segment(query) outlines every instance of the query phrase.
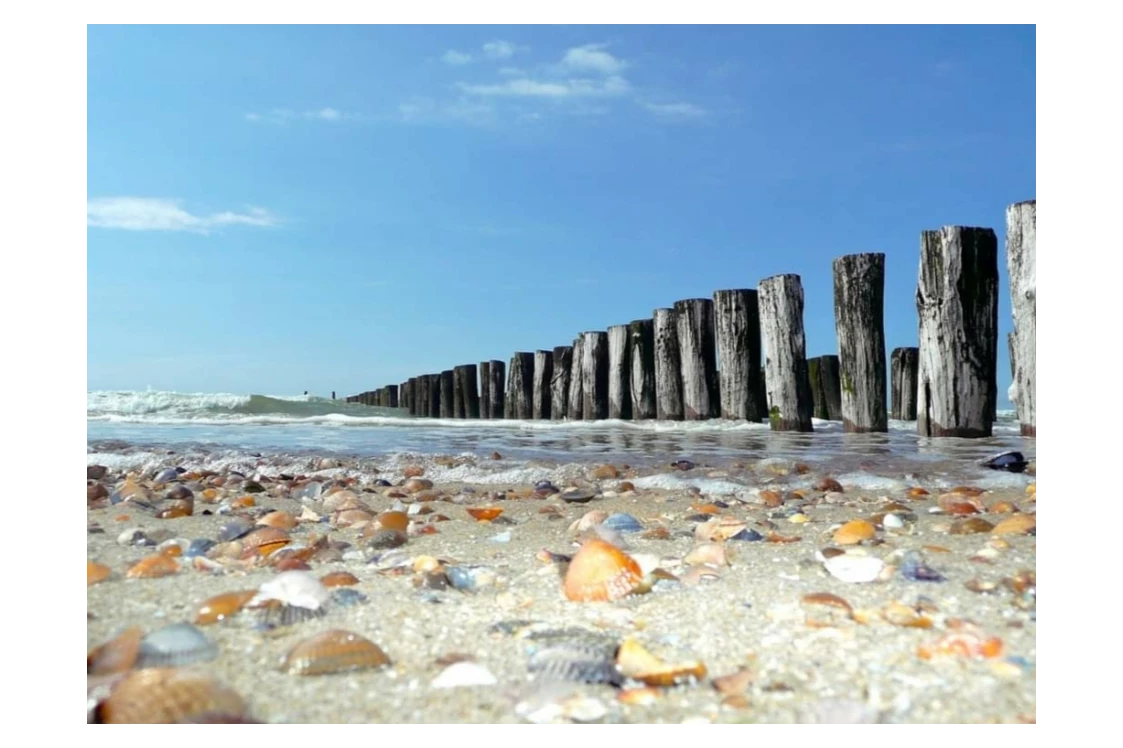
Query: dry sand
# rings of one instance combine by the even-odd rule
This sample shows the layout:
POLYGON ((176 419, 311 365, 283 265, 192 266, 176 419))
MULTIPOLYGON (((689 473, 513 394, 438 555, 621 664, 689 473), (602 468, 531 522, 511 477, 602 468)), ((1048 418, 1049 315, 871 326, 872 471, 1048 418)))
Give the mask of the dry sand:
MULTIPOLYGON (((357 576, 368 603, 335 609, 323 618, 268 632, 254 630, 249 613, 202 628, 221 650, 216 660, 197 666, 238 691, 256 719, 272 723, 522 722, 550 718, 542 706, 568 698, 565 688, 559 694, 528 675, 528 645, 532 643, 515 623, 497 632, 497 622, 527 621, 560 628, 580 626, 635 639, 670 662, 701 660, 708 677, 689 685, 661 688, 650 704, 623 704, 612 685, 572 684, 571 716, 600 722, 714 722, 882 721, 904 723, 1019 722, 1035 719, 1036 612, 1001 584, 993 594, 978 594, 964 586, 970 580, 999 582, 1035 565, 1035 535, 948 534, 952 516, 929 514, 936 497, 910 501, 899 492, 846 492, 826 504, 818 491, 799 525, 775 515, 779 511, 726 498, 647 489, 581 505, 532 498, 495 503, 504 509, 501 522, 475 522, 464 506, 441 502, 432 505, 451 520, 437 524, 439 534, 412 536, 391 558, 425 556, 494 568, 500 578, 496 586, 472 592, 415 589, 412 575, 380 572, 380 564, 355 560, 312 565, 316 575, 343 569, 357 576), (649 593, 610 603, 569 602, 562 593, 560 566, 538 559, 540 550, 574 553, 570 524, 592 509, 632 513, 645 527, 667 526, 671 539, 625 538, 629 553, 652 554, 670 571, 696 545, 692 506, 717 498, 731 502, 721 515, 745 518, 751 528, 772 517, 776 532, 802 538, 794 543, 725 541, 732 562, 717 579, 693 585, 664 582, 649 593), (828 575, 815 553, 831 545, 831 531, 838 523, 869 516, 889 499, 905 503, 919 517, 911 532, 879 530, 869 555, 889 560, 897 549, 917 549, 947 579, 941 583, 906 580, 897 572, 888 582, 847 583, 828 575), (391 668, 321 676, 288 675, 279 668, 281 658, 296 643, 311 634, 339 627, 365 636, 381 646, 392 660, 391 668), (1004 644, 1001 656, 939 655, 922 660, 917 648, 933 644, 964 618, 1004 644), (456 655, 468 655, 488 669, 498 684, 440 690, 429 686, 445 667, 439 661, 456 655), (802 595, 826 591, 846 598, 861 620, 835 619, 835 626, 808 625, 831 610, 801 603, 802 595), (893 601, 916 607, 919 601, 932 629, 891 625, 879 614, 893 601), (747 667, 752 677, 743 696, 726 699, 710 682, 747 667), (554 520, 539 511, 549 504, 561 510, 554 520)), ((255 588, 276 573, 268 567, 217 574, 194 570, 187 562, 177 575, 157 579, 124 579, 124 571, 153 548, 123 547, 116 542, 124 528, 170 529, 177 538, 214 537, 227 516, 196 516, 160 521, 125 504, 88 510, 88 520, 105 531, 88 535, 88 558, 112 567, 112 577, 87 589, 87 643, 91 649, 130 625, 148 631, 192 618, 200 601, 224 591, 255 588)), ((989 506, 1006 497, 1027 512, 1036 507, 1023 491, 989 492, 981 498, 989 506)), ((301 513, 300 501, 258 494, 258 505, 301 513)), ((375 493, 359 493, 375 510, 389 509, 394 500, 375 493)), ((331 530, 331 538, 358 544, 358 530, 331 530)), ((301 524, 292 535, 298 539, 331 528, 301 524)), ((478 486, 475 504, 501 486, 478 486)))

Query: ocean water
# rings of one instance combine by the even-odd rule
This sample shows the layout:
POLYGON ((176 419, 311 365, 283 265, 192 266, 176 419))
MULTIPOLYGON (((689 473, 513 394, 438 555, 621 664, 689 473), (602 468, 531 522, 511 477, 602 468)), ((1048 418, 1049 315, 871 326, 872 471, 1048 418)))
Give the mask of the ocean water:
POLYGON ((87 398, 87 460, 120 469, 147 469, 178 464, 215 469, 225 467, 269 473, 310 473, 320 468, 324 457, 377 464, 387 476, 406 464, 420 461, 431 465, 430 478, 487 483, 514 483, 573 473, 592 463, 624 463, 649 470, 636 484, 673 487, 680 481, 698 485, 697 474, 668 475, 658 469, 677 459, 689 459, 713 473, 728 469, 729 477, 710 479, 710 490, 731 491, 752 482, 753 473, 739 468, 783 460, 805 462, 820 474, 833 474, 845 483, 888 488, 920 481, 937 485, 972 481, 978 485, 1023 485, 1033 478, 981 468, 979 462, 1001 451, 1017 450, 1034 460, 1035 440, 1021 437, 1013 413, 1000 411, 993 437, 986 439, 930 439, 917 437, 915 422, 891 421, 889 434, 843 434, 841 422, 815 420, 813 434, 772 433, 767 424, 715 420, 699 422, 631 421, 565 422, 502 420, 448 420, 410 417, 401 410, 371 407, 311 396, 280 396, 194 393, 93 391, 87 398), (436 456, 459 456, 455 465, 433 463, 436 456))

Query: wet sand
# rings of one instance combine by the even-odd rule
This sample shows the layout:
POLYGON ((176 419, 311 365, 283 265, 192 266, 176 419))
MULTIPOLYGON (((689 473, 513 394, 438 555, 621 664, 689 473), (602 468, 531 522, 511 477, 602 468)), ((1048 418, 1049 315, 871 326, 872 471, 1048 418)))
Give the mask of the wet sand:
MULTIPOLYGON (((355 575, 366 603, 331 609, 325 617, 263 632, 254 626, 256 616, 247 612, 201 629, 220 647, 218 659, 194 666, 241 693, 253 718, 270 723, 356 723, 582 721, 635 723, 688 721, 780 723, 817 721, 923 723, 1032 722, 1036 711, 1035 591, 1016 593, 1001 582, 1036 568, 1035 534, 949 534, 955 516, 931 513, 939 491, 918 498, 901 489, 871 490, 845 486, 842 493, 804 488, 803 497, 792 495, 781 467, 774 486, 759 481, 734 495, 693 495, 684 490, 616 490, 631 474, 597 480, 590 465, 564 471, 569 479, 554 482, 596 489, 601 495, 584 505, 533 496, 532 486, 439 485, 421 493, 432 513, 415 515, 407 544, 392 550, 363 551, 359 530, 308 521, 290 531, 295 545, 319 533, 350 544, 340 561, 310 563, 316 576, 343 569, 355 575), (665 661, 704 663, 705 678, 639 695, 607 684, 546 684, 527 672, 536 632, 577 627, 637 641, 665 661), (541 551, 572 555, 578 547, 571 524, 592 510, 630 513, 647 531, 664 526, 669 537, 616 536, 626 550, 684 581, 663 580, 651 592, 604 603, 568 601, 562 591, 563 564, 549 562, 541 551), (378 643, 393 663, 381 670, 312 676, 289 675, 280 669, 281 658, 301 639, 328 629, 347 629, 378 643), (905 506, 901 528, 877 527, 874 538, 848 549, 887 561, 886 580, 848 583, 829 575, 822 561, 823 548, 843 549, 832 537, 841 523, 873 516, 891 501, 905 506), (698 582, 681 562, 698 543, 699 510, 706 504, 765 536, 792 542, 725 540, 729 562, 698 582), (496 572, 496 582, 475 591, 418 589, 411 563, 419 556, 435 557, 446 567, 480 565, 496 572), (495 675, 496 685, 435 689, 430 685, 452 659, 471 658, 495 675), (900 573, 901 551, 915 550, 945 581, 912 581, 900 573), (711 679, 748 669, 744 691, 721 693, 711 679), (826 591, 851 604, 853 617, 829 605, 802 602, 803 596, 826 591), (1002 641, 1002 651, 985 656, 955 650, 994 636, 1002 641), (886 621, 886 608, 896 602, 912 611, 915 628, 886 621), (480 523, 466 512, 477 505, 503 508, 498 520, 480 523), (765 507, 760 491, 772 488, 788 501, 779 507, 765 507), (980 582, 998 584, 992 593, 975 592, 980 582), (438 528, 434 535, 413 532, 426 525, 438 528), (450 520, 430 522, 436 512, 450 520)), ((112 568, 111 578, 88 587, 87 643, 90 649, 131 625, 150 632, 171 623, 193 620, 198 603, 220 592, 254 589, 277 574, 263 558, 260 566, 230 562, 220 573, 197 570, 187 558, 173 577, 125 579, 127 567, 156 549, 120 545, 117 537, 128 527, 184 539, 214 538, 229 515, 201 516, 222 506, 195 497, 194 516, 163 520, 129 502, 88 509, 88 523, 104 531, 88 534, 87 558, 112 568)), ((376 512, 414 503, 419 494, 392 498, 400 489, 373 486, 376 477, 400 483, 403 476, 353 470, 351 490, 376 512)), ((266 481, 247 515, 278 508, 299 516, 308 503, 291 496, 304 482, 266 481)), ((985 510, 1007 500, 1025 513, 1035 513, 1035 497, 1019 486, 988 491, 977 498, 985 510)), ((219 489, 217 501, 247 495, 235 486, 219 489)), ((125 476, 109 474, 101 482, 112 492, 125 476)), ((996 525, 1010 514, 988 512, 979 516, 996 525)), ((902 623, 900 606, 888 617, 902 623)), ((673 473, 689 481, 693 471, 673 473)))

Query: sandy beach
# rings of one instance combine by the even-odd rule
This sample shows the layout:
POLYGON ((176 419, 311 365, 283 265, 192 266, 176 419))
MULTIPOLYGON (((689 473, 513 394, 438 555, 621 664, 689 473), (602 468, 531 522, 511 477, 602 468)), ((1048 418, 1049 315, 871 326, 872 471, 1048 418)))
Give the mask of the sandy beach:
MULTIPOLYGON (((138 475, 133 496, 111 506, 106 496, 126 486, 124 475, 110 473, 88 484, 88 560, 107 566, 111 575, 87 588, 87 643, 91 650, 132 626, 149 634, 171 624, 194 621, 199 605, 214 594, 259 588, 279 573, 270 565, 286 554, 241 555, 220 544, 207 553, 211 558, 175 557, 178 570, 169 577, 126 578, 132 564, 154 553, 181 553, 192 539, 214 539, 235 514, 254 522, 269 511, 303 519, 287 532, 289 549, 326 537, 307 565, 317 577, 346 570, 358 581, 350 587, 366 598, 350 605, 328 605, 323 617, 267 629, 259 611, 243 611, 200 629, 218 648, 217 658, 188 665, 238 692, 252 718, 264 722, 830 722, 975 723, 1034 721, 1036 704, 1035 487, 953 492, 797 489, 785 484, 798 476, 822 489, 838 489, 796 463, 768 464, 770 477, 735 495, 693 494, 690 490, 628 489, 634 475, 626 466, 589 465, 556 482, 558 493, 535 492, 532 485, 426 485, 424 476, 368 472, 353 465, 308 476, 239 476, 181 474, 166 485, 138 475), (619 684, 583 683, 529 672, 534 654, 551 642, 592 638, 639 645, 673 670, 681 664, 681 684, 646 686, 642 677, 620 678, 619 684), (618 545, 641 565, 654 589, 602 603, 568 600, 563 590, 566 557, 576 553, 582 540, 601 538, 618 545), (392 664, 372 670, 304 676, 282 670, 283 657, 302 639, 336 628, 356 633, 380 646, 392 664), (410 521, 405 544, 394 547, 369 548, 361 514, 344 517, 324 508, 333 493, 368 507, 375 523, 381 512, 403 509, 410 521), (827 567, 837 554, 878 559, 885 565, 871 582, 838 579, 827 567), (193 489, 193 516, 158 519, 176 485, 193 489), (470 660, 480 667, 454 667, 454 674, 495 683, 444 688, 434 682, 451 663, 470 660), (606 531, 598 519, 624 512, 638 522, 638 532, 606 531), (477 521, 468 509, 502 509, 492 521, 477 521), (457 589, 469 573, 477 589, 457 589)), ((663 469, 687 479, 707 471, 663 469)))

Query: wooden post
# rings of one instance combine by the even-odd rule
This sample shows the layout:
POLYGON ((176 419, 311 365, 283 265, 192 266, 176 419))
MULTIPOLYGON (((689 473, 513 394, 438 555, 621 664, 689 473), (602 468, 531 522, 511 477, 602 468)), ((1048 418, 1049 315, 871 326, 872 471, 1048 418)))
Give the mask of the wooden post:
POLYGON ((991 437, 996 385, 998 271, 996 234, 989 228, 946 226, 939 230, 922 232, 917 298, 919 325, 918 403, 917 409, 918 434, 930 437, 952 436, 972 438, 991 437))
POLYGON ((553 367, 550 386, 551 392, 551 404, 550 415, 553 420, 562 420, 567 417, 568 407, 568 401, 573 354, 573 346, 558 346, 553 349, 552 363, 553 367))
POLYGON ((812 416, 819 419, 830 420, 824 390, 821 379, 820 357, 812 357, 807 360, 807 367, 809 387, 812 394, 813 403, 812 416))
POLYGON ((505 417, 505 392, 506 366, 503 361, 491 360, 488 367, 488 380, 486 384, 488 391, 488 406, 491 419, 500 419, 505 417))
POLYGON ((399 408, 399 385, 390 384, 392 385, 387 385, 388 395, 389 400, 387 407, 394 408, 399 408))
POLYGON ((479 381, 480 417, 483 419, 491 419, 489 391, 490 362, 485 361, 478 364, 479 381))
POLYGON ((885 255, 881 253, 861 253, 837 257, 833 263, 834 307, 841 373, 842 418, 844 432, 888 432, 888 415, 884 326, 885 255))
POLYGON ((582 335, 578 335, 572 347, 572 357, 567 408, 567 419, 572 420, 582 420, 584 400, 582 368, 583 364, 584 339, 582 335))
POLYGON ((452 371, 453 393, 453 406, 451 410, 451 417, 459 419, 466 418, 466 413, 465 394, 462 381, 462 373, 459 366, 454 366, 452 371))
POLYGON ((629 322, 628 328, 630 355, 630 379, 629 386, 632 404, 632 418, 639 420, 654 419, 657 415, 656 403, 654 326, 651 318, 629 322))
POLYGON ((1036 234, 1036 201, 1032 200, 1008 206, 1006 213, 1007 233, 1006 238, 1007 260, 1014 328, 1011 358, 1014 370, 1010 398, 1015 407, 1022 435, 1036 437, 1036 234))
POLYGON ((680 353, 677 328, 676 315, 674 309, 660 308, 653 312, 653 332, 655 344, 656 416, 660 420, 683 420, 683 388, 680 353))
POLYGON ((828 354, 819 357, 820 375, 819 379, 823 392, 828 420, 841 421, 843 417, 842 403, 841 363, 839 355, 828 354))
POLYGON ((615 419, 632 420, 632 400, 630 388, 630 342, 627 324, 607 327, 608 347, 608 418, 615 419))
POLYGON ((428 405, 430 418, 441 418, 443 393, 442 381, 443 377, 442 374, 429 374, 429 400, 428 405))
POLYGON ((512 356, 508 374, 506 398, 506 417, 515 419, 528 420, 533 417, 533 378, 534 356, 533 352, 517 352, 512 356))
POLYGON ((553 365, 553 352, 546 350, 539 350, 534 353, 532 399, 532 415, 535 420, 550 420, 551 412, 553 365))
POLYGON ((762 280, 758 285, 762 338, 766 356, 765 365, 771 430, 813 432, 812 421, 813 398, 808 377, 803 322, 804 298, 800 277, 795 274, 782 274, 762 280))
POLYGON ((478 378, 477 364, 467 364, 459 367, 462 371, 462 386, 465 408, 465 418, 476 419, 480 418, 480 398, 477 384, 478 378))
POLYGON ((439 417, 443 419, 450 419, 455 417, 455 397, 454 393, 455 387, 454 376, 452 370, 444 370, 439 374, 440 388, 440 400, 439 417))
POLYGON ((709 299, 689 299, 674 302, 680 350, 680 359, 683 387, 683 407, 685 420, 703 420, 720 415, 720 404, 715 388, 717 377, 713 302, 709 299))
POLYGON ((582 362, 583 420, 602 420, 608 417, 608 337, 605 331, 590 331, 583 333, 582 362))
POLYGON ((916 419, 917 399, 918 347, 900 347, 893 350, 890 357, 891 381, 891 418, 908 421, 916 419))
POLYGON ((411 414, 416 417, 423 417, 427 416, 427 407, 425 402, 427 395, 427 384, 423 374, 413 378, 413 406, 411 410, 411 414))
POLYGON ((406 387, 406 391, 405 406, 409 415, 413 416, 416 415, 416 377, 412 377, 407 380, 406 387))
POLYGON ((741 419, 758 422, 763 420, 766 410, 758 401, 757 393, 760 388, 761 354, 758 291, 749 289, 715 290, 714 297, 714 312, 718 353, 720 357, 719 373, 721 417, 728 419, 741 419))

